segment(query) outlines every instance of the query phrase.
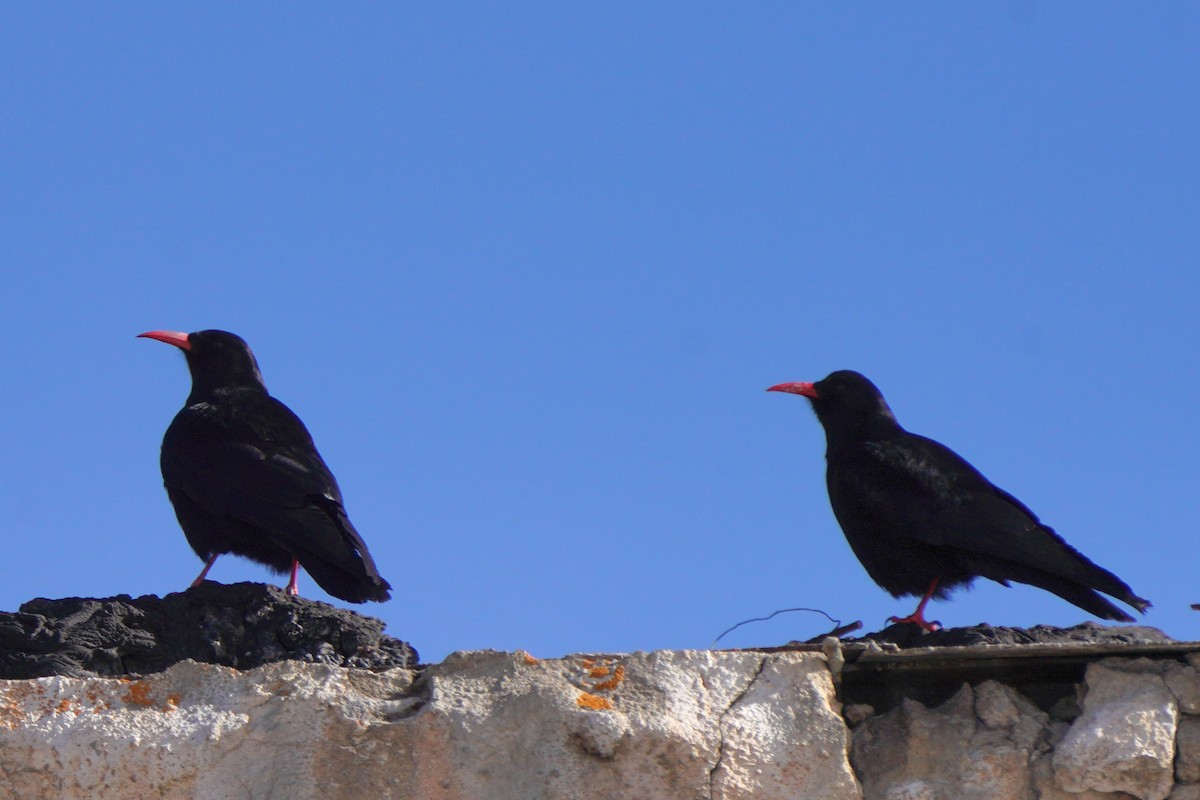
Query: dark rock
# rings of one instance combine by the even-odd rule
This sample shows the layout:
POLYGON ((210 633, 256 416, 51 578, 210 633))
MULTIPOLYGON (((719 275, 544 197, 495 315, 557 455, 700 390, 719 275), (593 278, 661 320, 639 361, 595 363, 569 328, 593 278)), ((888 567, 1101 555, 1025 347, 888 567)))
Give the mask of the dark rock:
POLYGON ((23 604, 17 613, 0 612, 0 679, 20 679, 50 676, 117 676, 158 672, 186 659, 244 669, 290 659, 375 670, 416 666, 419 656, 409 644, 384 634, 383 621, 316 601, 291 597, 277 587, 254 583, 223 584, 206 582, 200 586, 161 598, 151 595, 139 597, 36 599, 23 604))
POLYGON ((899 623, 857 639, 846 637, 843 642, 874 641, 881 644, 890 642, 901 648, 989 645, 1055 644, 1104 644, 1108 645, 1163 644, 1173 642, 1171 638, 1156 628, 1137 626, 1108 626, 1089 621, 1069 628, 1062 628, 1040 625, 1029 628, 1017 628, 980 624, 972 627, 954 628, 925 633, 917 624, 899 623))

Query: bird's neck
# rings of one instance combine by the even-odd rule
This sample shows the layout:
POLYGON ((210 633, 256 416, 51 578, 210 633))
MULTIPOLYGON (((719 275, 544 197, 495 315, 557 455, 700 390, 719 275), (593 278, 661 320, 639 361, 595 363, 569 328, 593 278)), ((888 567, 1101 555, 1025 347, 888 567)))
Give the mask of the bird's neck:
POLYGON ((209 385, 194 381, 192 390, 187 401, 188 406, 200 403, 219 403, 237 397, 257 396, 264 397, 269 396, 266 388, 260 383, 256 383, 209 385))
POLYGON ((884 441, 904 435, 905 431, 892 416, 873 415, 865 418, 861 417, 851 420, 841 420, 831 421, 825 425, 827 440, 827 451, 833 453, 845 448, 849 448, 864 442, 877 442, 884 441))

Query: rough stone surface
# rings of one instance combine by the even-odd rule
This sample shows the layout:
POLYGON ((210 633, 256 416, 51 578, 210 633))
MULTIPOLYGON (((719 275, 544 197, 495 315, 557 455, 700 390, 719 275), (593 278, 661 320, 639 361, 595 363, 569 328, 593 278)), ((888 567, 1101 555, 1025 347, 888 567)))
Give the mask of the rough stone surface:
POLYGON ((820 654, 667 652, 540 661, 521 654, 466 653, 416 672, 401 668, 378 673, 287 660, 242 673, 229 668, 185 662, 140 680, 58 677, 0 683, 0 800, 187 797, 202 800, 344 799, 494 800, 784 798, 858 799, 862 795, 847 761, 848 733, 837 712, 831 679, 820 654))
POLYGON ((1162 644, 1172 642, 1171 638, 1157 628, 1137 626, 1108 626, 1088 622, 1068 628, 1041 625, 1030 628, 1015 628, 982 624, 971 627, 951 628, 927 633, 914 624, 896 624, 857 639, 846 637, 844 641, 870 641, 894 644, 901 648, 994 645, 1050 644, 1162 644))
POLYGON ((1105 792, 1123 791, 1142 800, 1164 800, 1172 790, 1176 731, 1179 719, 1179 710, 1175 697, 1168 689, 1157 664, 1137 660, 1129 662, 1108 662, 1089 665, 1086 675, 1087 690, 1081 715, 1073 723, 1055 752, 1053 759, 1056 783, 1067 791, 1080 792, 1090 789, 1105 792), (1138 666, 1144 663, 1146 671, 1138 671, 1138 666))
POLYGON ((1030 762, 1045 742, 1049 717, 1011 688, 989 680, 972 689, 968 684, 946 703, 932 710, 910 699, 898 707, 857 727, 853 732, 852 762, 868 800, 1034 800, 1030 762))
POLYGON ((1188 714, 1200 714, 1200 669, 1177 662, 1172 662, 1166 665, 1164 673, 1164 679, 1168 688, 1175 696, 1182 712, 1188 714))
POLYGON ((146 674, 161 671, 183 659, 247 669, 286 659, 372 669, 415 666, 419 655, 409 644, 383 634, 382 621, 312 600, 291 597, 279 588, 256 583, 221 584, 208 582, 182 593, 139 597, 36 599, 23 604, 17 613, 0 612, 0 679, 15 679, 54 676, 113 676, 146 674))
POLYGON ((661 651, 620 657, 579 657, 528 664, 505 654, 453 657, 425 672, 433 701, 420 714, 423 737, 441 744, 422 761, 423 785, 443 787, 437 798, 749 798, 791 797, 853 798, 862 797, 847 760, 848 734, 836 709, 831 678, 820 655, 661 651))
POLYGON ((1176 747, 1175 776, 1178 781, 1190 783, 1200 783, 1200 719, 1190 718, 1181 719, 1176 736, 1176 747))
POLYGON ((1196 676, 1180 675, 1181 662, 1123 658, 1088 667, 1082 713, 1070 723, 1052 718, 1011 687, 992 681, 962 688, 948 702, 931 709, 910 699, 886 713, 863 720, 854 728, 851 760, 867 800, 1136 800, 1188 797, 1189 783, 1200 777, 1200 720, 1185 719, 1180 723, 1175 697, 1167 688, 1166 675, 1188 681, 1196 676))
POLYGON ((720 717, 718 760, 711 773, 711 796, 725 798, 757 798, 780 787, 789 787, 801 797, 856 798, 861 796, 847 760, 849 737, 840 717, 830 715, 835 704, 831 681, 823 659, 810 658, 800 662, 766 656, 755 674, 720 717))
POLYGON ((1081 792, 1069 792, 1059 787, 1055 781, 1052 760, 1049 753, 1036 759, 1032 764, 1031 768, 1034 796, 1038 800, 1138 800, 1131 795, 1123 792, 1102 792, 1091 790, 1085 790, 1081 792))
MULTIPOLYGON (((0 614, 0 668, 10 674, 55 674, 33 680, 0 680, 0 800, 72 800, 97 797, 298 800, 627 800, 796 800, 1200 800, 1200 713, 1200 658, 1177 646, 1088 664, 1074 646, 1065 679, 1039 683, 1029 675, 1049 669, 1044 647, 1019 670, 988 655, 1009 686, 978 672, 931 698, 916 691, 936 676, 942 653, 917 653, 891 679, 901 691, 884 705, 839 705, 835 685, 851 693, 841 647, 827 638, 823 652, 672 651, 538 660, 523 653, 459 653, 436 665, 418 667, 413 649, 383 634, 382 622, 255 584, 207 585, 168 598, 33 600, 15 614, 0 614)), ((1098 644, 1104 653, 1120 652, 1120 645, 1164 643, 1135 629, 1085 625, 1070 629, 1003 629, 986 626, 922 636, 917 645, 948 644, 1098 644)))
POLYGON ((403 755, 376 751, 367 733, 382 721, 408 712, 414 702, 407 694, 412 676, 406 669, 380 674, 288 661, 245 672, 187 661, 143 679, 49 677, 33 681, 0 681, 0 799, 13 800, 121 797, 126 800, 172 797, 212 800, 219 798, 316 798, 313 786, 322 786, 324 798, 355 797, 358 770, 364 771, 370 783, 403 755))

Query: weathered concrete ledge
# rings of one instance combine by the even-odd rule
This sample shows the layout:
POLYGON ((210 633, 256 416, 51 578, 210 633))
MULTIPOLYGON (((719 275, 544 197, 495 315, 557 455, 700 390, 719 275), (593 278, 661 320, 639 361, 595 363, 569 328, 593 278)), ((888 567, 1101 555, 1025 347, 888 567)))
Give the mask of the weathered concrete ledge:
POLYGON ((1200 643, 1175 643, 1154 629, 1133 626, 1013 629, 979 626, 914 637, 914 626, 895 626, 863 639, 745 651, 666 651, 539 660, 522 653, 459 652, 440 664, 420 666, 412 646, 384 634, 381 621, 254 584, 206 585, 166 597, 36 600, 0 617, 0 678, 0 724, 0 800, 188 798, 278 800, 395 798, 417 800, 796 800, 1200 800, 1200 643))
POLYGON ((848 763, 849 733, 838 711, 832 679, 821 654, 662 652, 538 661, 523 654, 459 653, 419 674, 398 668, 381 673, 288 661, 242 671, 187 662, 141 679, 57 677, 0 683, 0 798, 196 798, 203 799, 412 798, 421 800, 575 798, 859 798, 861 793, 848 763))
POLYGON ((882 713, 863 703, 840 704, 837 688, 845 656, 831 640, 823 652, 672 651, 538 660, 523 653, 461 652, 436 665, 379 671, 285 660, 244 671, 188 661, 142 678, 62 677, 0 682, 0 798, 179 798, 488 800, 786 798, 897 800, 1200 800, 1200 656, 1166 649, 1157 657, 1109 657, 1086 666, 1078 689, 1042 709, 1018 688, 992 680, 961 684, 950 699, 932 708, 908 698, 882 713))

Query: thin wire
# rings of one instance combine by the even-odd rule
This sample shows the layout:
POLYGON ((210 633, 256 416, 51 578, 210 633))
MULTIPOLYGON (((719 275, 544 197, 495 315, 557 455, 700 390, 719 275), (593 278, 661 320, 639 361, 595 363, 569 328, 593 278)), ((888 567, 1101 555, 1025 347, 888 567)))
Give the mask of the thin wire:
POLYGON ((797 608, 789 608, 777 610, 765 617, 744 620, 727 629, 717 636, 713 641, 711 647, 713 647, 726 635, 744 625, 750 623, 769 620, 782 613, 801 611, 816 613, 823 615, 833 623, 836 629, 842 627, 841 619, 835 619, 825 612, 819 609, 799 607, 797 608))

